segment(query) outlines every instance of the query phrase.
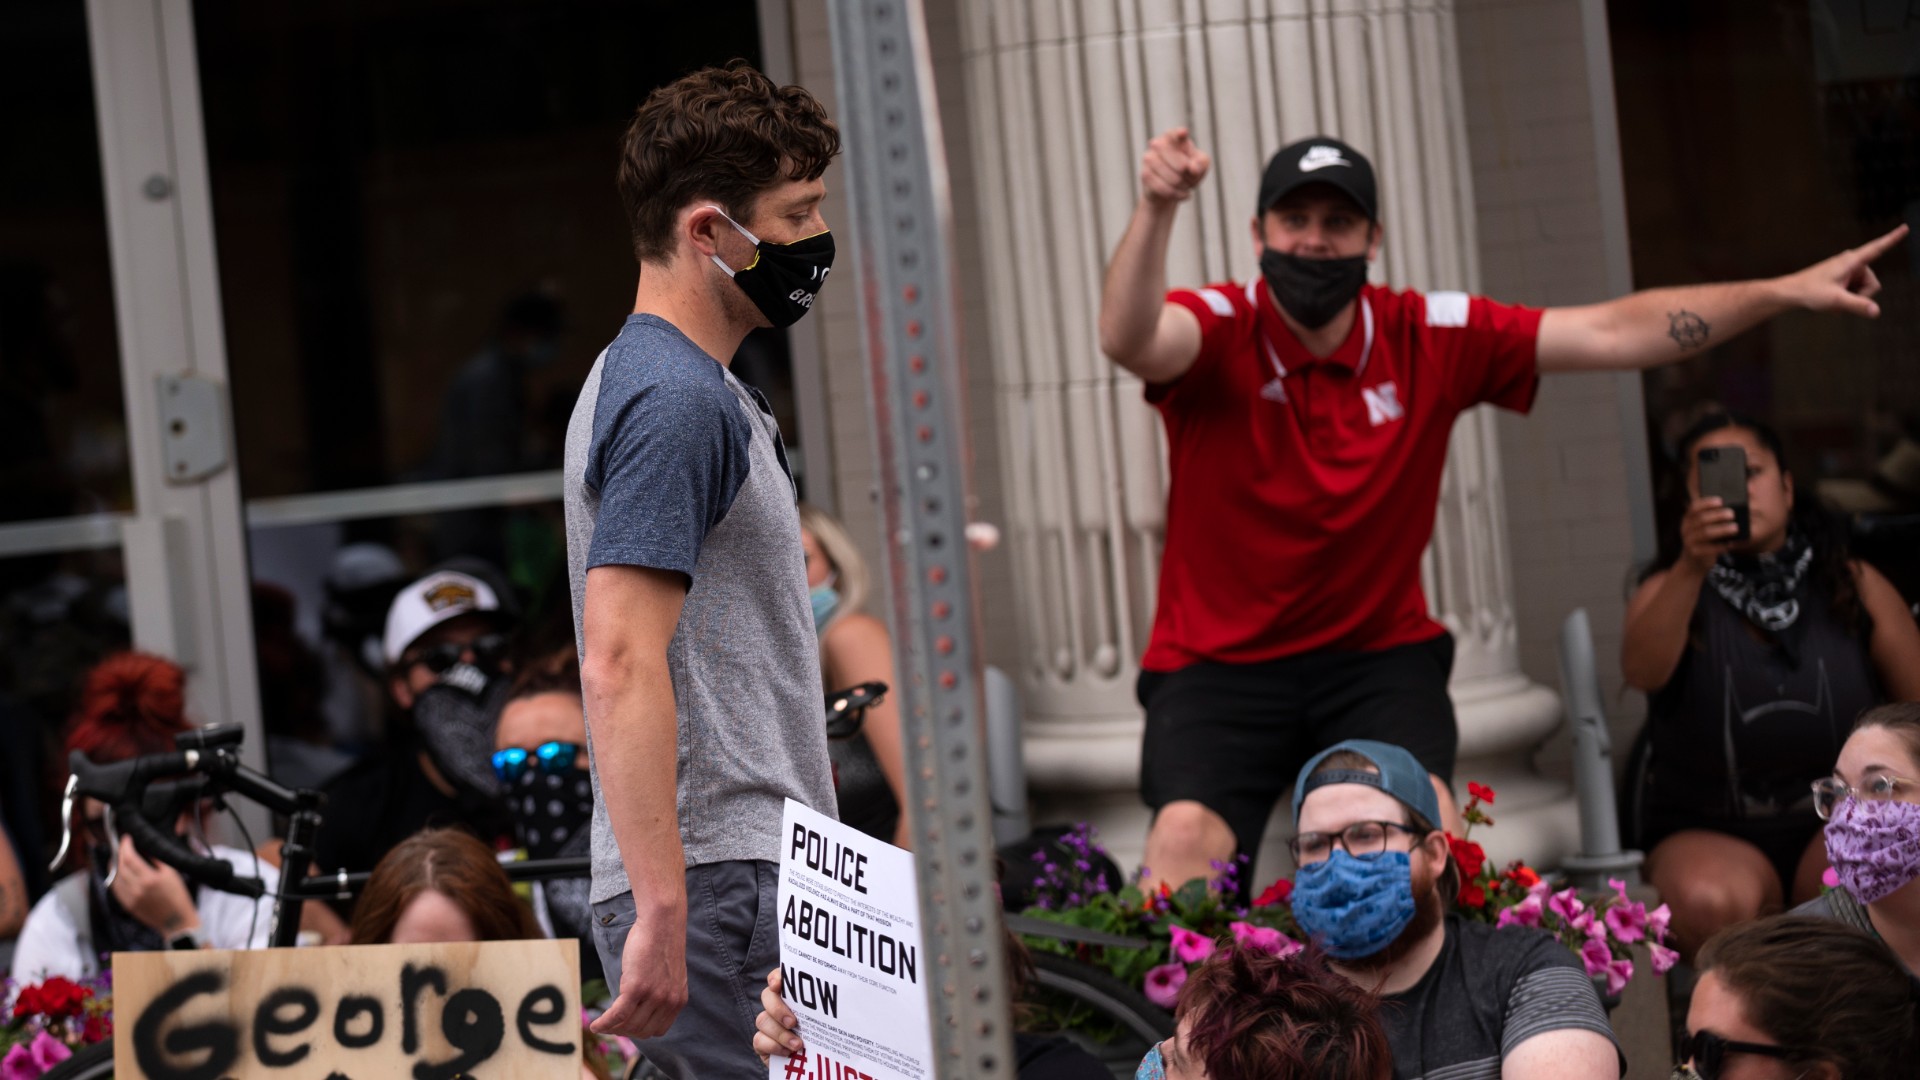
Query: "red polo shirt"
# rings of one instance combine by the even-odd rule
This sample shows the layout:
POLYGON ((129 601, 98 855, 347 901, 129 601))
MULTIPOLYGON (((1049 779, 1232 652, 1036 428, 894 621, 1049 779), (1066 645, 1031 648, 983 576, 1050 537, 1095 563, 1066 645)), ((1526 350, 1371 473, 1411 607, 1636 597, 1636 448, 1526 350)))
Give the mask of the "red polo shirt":
POLYGON ((1365 651, 1428 640, 1444 630, 1428 613, 1420 577, 1420 557, 1432 531, 1450 432, 1459 412, 1485 401, 1525 413, 1537 388, 1536 341, 1541 312, 1457 293, 1416 294, 1366 285, 1352 331, 1333 355, 1318 361, 1294 338, 1258 280, 1168 293, 1198 317, 1203 336, 1199 358, 1181 379, 1146 390, 1169 432, 1171 473, 1166 534, 1153 632, 1141 666, 1167 672, 1199 661, 1256 662, 1316 650, 1365 651))

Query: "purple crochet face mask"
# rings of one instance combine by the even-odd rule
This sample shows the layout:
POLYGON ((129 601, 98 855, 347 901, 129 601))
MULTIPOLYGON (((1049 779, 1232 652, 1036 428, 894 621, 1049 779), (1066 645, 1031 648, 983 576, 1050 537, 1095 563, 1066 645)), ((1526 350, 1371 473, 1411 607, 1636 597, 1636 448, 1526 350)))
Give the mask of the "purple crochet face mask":
POLYGON ((1890 895, 1920 876, 1920 804, 1895 801, 1861 800, 1850 796, 1842 801, 1825 827, 1825 847, 1840 883, 1861 903, 1873 903, 1890 895))

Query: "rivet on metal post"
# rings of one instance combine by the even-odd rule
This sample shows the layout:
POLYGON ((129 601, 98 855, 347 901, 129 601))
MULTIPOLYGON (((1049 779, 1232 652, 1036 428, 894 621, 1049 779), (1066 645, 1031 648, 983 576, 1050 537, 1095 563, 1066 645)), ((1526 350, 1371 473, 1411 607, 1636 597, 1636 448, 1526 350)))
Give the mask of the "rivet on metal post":
POLYGON ((173 191, 173 186, 169 178, 164 175, 156 173, 148 177, 142 185, 142 192, 149 200, 158 202, 167 199, 173 191))

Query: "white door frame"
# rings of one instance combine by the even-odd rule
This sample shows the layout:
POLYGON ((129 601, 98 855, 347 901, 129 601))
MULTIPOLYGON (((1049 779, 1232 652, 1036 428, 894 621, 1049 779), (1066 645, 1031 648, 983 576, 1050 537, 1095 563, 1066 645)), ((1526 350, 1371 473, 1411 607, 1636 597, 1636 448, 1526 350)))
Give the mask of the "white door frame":
POLYGON ((187 669, 190 712, 200 722, 239 723, 246 729, 243 758, 258 769, 265 761, 251 616, 250 577, 234 453, 224 337, 190 0, 86 0, 135 508, 120 524, 135 646, 178 660, 187 669), (180 375, 205 380, 217 390, 217 407, 206 417, 226 449, 226 464, 204 478, 176 484, 166 474, 159 380, 180 375))

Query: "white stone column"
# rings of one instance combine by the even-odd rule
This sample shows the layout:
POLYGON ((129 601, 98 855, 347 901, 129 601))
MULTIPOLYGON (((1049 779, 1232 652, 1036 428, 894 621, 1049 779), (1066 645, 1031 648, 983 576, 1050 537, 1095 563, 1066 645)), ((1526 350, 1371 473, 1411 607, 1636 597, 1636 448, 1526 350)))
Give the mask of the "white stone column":
MULTIPOLYGON (((1137 797, 1141 714, 1132 691, 1154 604, 1167 474, 1159 425, 1135 380, 1099 355, 1095 332, 1101 272, 1135 205, 1139 155, 1154 132, 1184 124, 1214 157, 1213 174, 1182 212, 1169 257, 1169 281, 1195 283, 1258 273, 1248 227, 1264 160, 1286 141, 1318 133, 1337 135, 1368 153, 1379 167, 1387 241, 1375 278, 1406 287, 1474 289, 1479 278, 1452 5, 1446 0, 961 0, 979 204, 977 226, 984 238, 1010 546, 1017 570, 1029 777, 1044 818, 1093 818, 1121 861, 1138 860, 1147 816, 1137 797)), ((1424 577, 1432 610, 1458 638, 1453 687, 1463 736, 1457 781, 1479 780, 1499 789, 1502 824, 1489 837, 1495 858, 1557 859, 1578 839, 1568 789, 1533 774, 1524 755, 1559 724, 1557 697, 1519 673, 1498 449, 1491 418, 1479 409, 1459 419, 1424 577)), ((1285 868, 1278 841, 1290 828, 1283 811, 1262 854, 1262 878, 1285 868)))

